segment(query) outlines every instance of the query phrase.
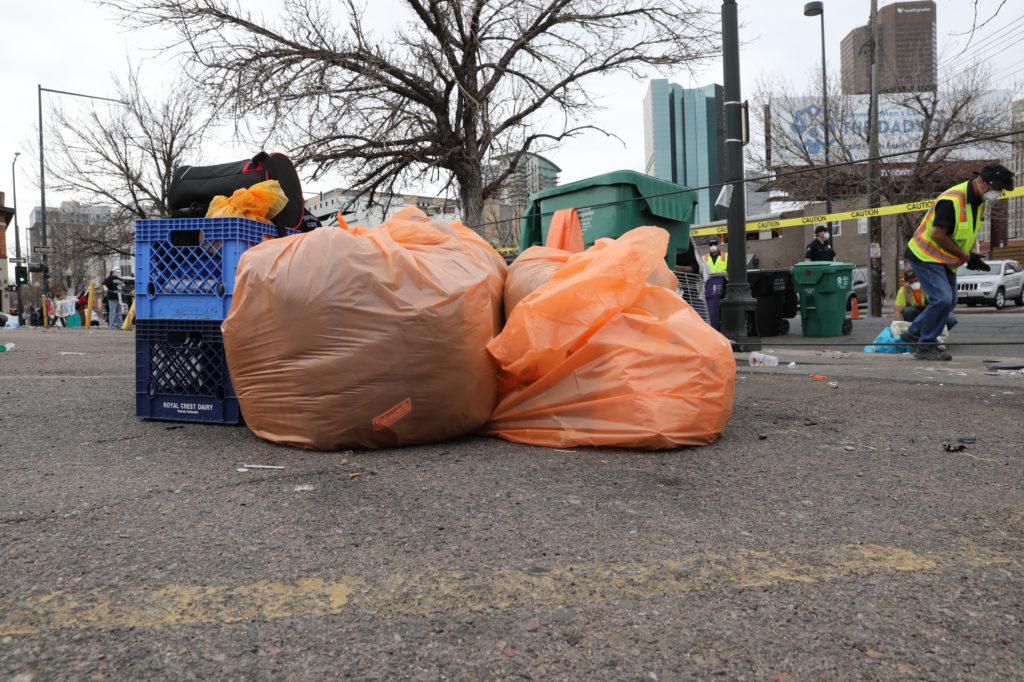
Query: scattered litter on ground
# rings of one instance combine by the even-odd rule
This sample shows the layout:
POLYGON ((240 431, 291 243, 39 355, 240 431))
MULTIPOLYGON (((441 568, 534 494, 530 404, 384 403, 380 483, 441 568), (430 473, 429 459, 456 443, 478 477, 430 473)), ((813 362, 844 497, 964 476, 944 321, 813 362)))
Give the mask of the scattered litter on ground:
POLYGON ((251 469, 284 469, 284 466, 272 465, 250 464, 244 464, 241 466, 251 469))
POLYGON ((838 382, 832 381, 828 382, 829 387, 834 389, 838 389, 840 387, 839 386, 838 382))
POLYGON ((989 371, 998 371, 1003 370, 1020 372, 1019 371, 1024 370, 1024 363, 1018 362, 1002 362, 990 360, 985 360, 984 363, 989 371))
POLYGON ((844 446, 844 450, 849 451, 853 451, 856 449, 852 446, 846 445, 848 446, 844 446))
POLYGON ((768 436, 766 434, 760 433, 757 436, 759 440, 766 440, 768 436))
POLYGON ((171 425, 173 426, 169 426, 165 427, 165 430, 175 430, 182 429, 184 425, 171 425))
POLYGON ((350 480, 358 478, 362 476, 364 472, 350 472, 347 477, 350 480))
POLYGON ((6 342, 0 345, 0 352, 9 352, 14 350, 17 344, 10 342, 6 342))
POLYGON ((306 484, 295 485, 293 490, 296 492, 301 492, 312 491, 315 489, 313 485, 306 484))
POLYGON ((966 445, 962 443, 954 444, 948 442, 944 444, 944 448, 945 452, 952 453, 960 452, 966 449, 966 445))
POLYGON ((767 366, 771 367, 779 365, 778 357, 754 351, 749 354, 749 366, 767 366))
POLYGON ((816 374, 813 374, 809 375, 811 379, 816 380, 823 380, 828 379, 827 375, 816 374))
POLYGON ((235 470, 238 472, 247 472, 250 470, 249 469, 244 467, 240 467, 235 470))
POLYGON ((339 466, 343 466, 348 465, 349 461, 346 457, 345 459, 342 459, 339 465, 339 466))
POLYGON ((78 352, 60 351, 57 355, 64 356, 83 356, 87 354, 84 352, 78 352))
POLYGON ((565 449, 553 449, 557 452, 570 453, 574 452, 573 450, 565 449))
POLYGON ((790 362, 788 365, 789 368, 795 368, 797 367, 797 363, 795 362, 790 362))
POLYGON ((813 420, 805 420, 804 423, 805 426, 813 426, 818 425, 818 422, 813 420))
POLYGON ((973 435, 969 435, 967 436, 961 436, 957 438, 957 442, 963 444, 975 444, 977 441, 977 437, 973 435))

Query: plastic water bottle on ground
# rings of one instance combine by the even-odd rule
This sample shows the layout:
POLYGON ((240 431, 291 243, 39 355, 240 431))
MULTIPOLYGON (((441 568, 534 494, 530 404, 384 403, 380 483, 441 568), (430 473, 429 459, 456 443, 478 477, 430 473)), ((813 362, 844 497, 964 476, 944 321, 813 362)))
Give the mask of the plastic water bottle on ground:
POLYGON ((778 358, 774 356, 757 352, 750 352, 749 362, 750 366, 766 366, 771 367, 778 366, 779 362, 778 358))

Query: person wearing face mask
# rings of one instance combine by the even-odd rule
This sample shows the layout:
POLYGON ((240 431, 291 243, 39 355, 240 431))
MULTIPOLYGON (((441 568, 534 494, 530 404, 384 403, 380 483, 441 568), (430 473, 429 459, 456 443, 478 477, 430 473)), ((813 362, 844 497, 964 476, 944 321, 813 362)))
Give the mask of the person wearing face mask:
POLYGON ((815 239, 809 243, 805 250, 805 258, 809 261, 834 261, 836 255, 834 250, 827 240, 829 236, 826 226, 820 225, 815 228, 815 239))
POLYGON ((726 253, 720 251, 719 246, 719 241, 715 236, 709 239, 709 253, 704 257, 711 274, 723 273, 727 273, 728 267, 728 258, 726 253))
POLYGON ((998 200, 1002 192, 1014 189, 1014 174, 1001 164, 987 165, 969 180, 954 186, 942 193, 922 220, 907 245, 905 256, 921 283, 928 300, 925 309, 915 318, 907 332, 900 336, 903 341, 917 346, 914 356, 922 360, 951 360, 951 355, 937 341, 955 306, 957 296, 956 273, 958 267, 966 263, 968 269, 986 271, 990 269, 979 253, 973 252, 981 222, 986 210, 986 203, 998 200))

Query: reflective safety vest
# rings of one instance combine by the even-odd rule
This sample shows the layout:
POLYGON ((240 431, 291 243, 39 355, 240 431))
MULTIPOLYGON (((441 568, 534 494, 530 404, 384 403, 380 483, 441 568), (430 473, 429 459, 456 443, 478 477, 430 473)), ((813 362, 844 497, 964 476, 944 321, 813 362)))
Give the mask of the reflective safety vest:
POLYGON ((704 257, 709 269, 709 273, 726 273, 728 268, 728 263, 727 254, 719 252, 717 259, 713 261, 711 255, 709 254, 704 257))
POLYGON ((951 188, 942 193, 922 220, 908 244, 909 249, 920 261, 932 263, 943 263, 953 271, 963 262, 942 248, 933 240, 935 208, 939 200, 952 200, 957 221, 951 237, 960 249, 969 253, 974 246, 976 241, 980 223, 984 215, 985 203, 979 205, 977 220, 975 220, 974 210, 967 200, 969 180, 951 188))
POLYGON ((905 306, 909 306, 920 307, 924 305, 925 301, 925 295, 923 288, 915 291, 908 283, 903 286, 903 291, 905 302, 905 306))

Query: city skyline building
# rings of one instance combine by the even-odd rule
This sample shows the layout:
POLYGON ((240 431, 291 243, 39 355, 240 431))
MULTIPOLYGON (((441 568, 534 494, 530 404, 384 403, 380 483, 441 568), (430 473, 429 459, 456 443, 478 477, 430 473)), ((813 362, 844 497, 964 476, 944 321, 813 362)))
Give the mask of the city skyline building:
MULTIPOLYGON (((724 99, 722 86, 714 84, 693 88, 685 88, 666 79, 654 79, 650 83, 643 102, 645 173, 686 187, 704 187, 721 181, 724 158, 724 99)), ((697 189, 697 207, 692 222, 696 224, 708 223, 721 217, 715 203, 718 193, 716 188, 697 189)))
MULTIPOLYGON (((890 4, 880 8, 877 15, 878 45, 877 61, 878 67, 878 92, 883 93, 925 91, 934 90, 937 85, 937 27, 936 6, 934 0, 915 0, 890 4)), ((870 33, 868 24, 852 29, 841 41, 841 87, 843 95, 870 94, 870 33)))

